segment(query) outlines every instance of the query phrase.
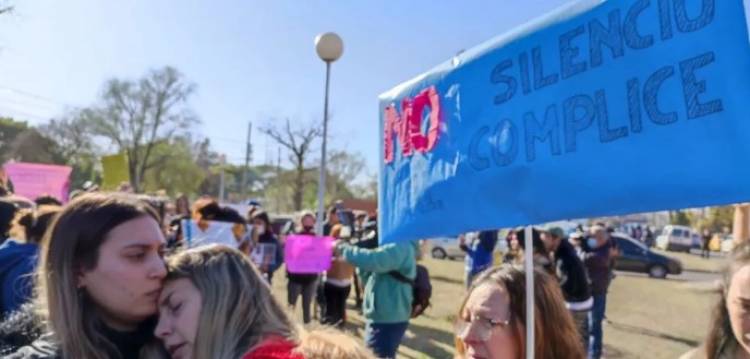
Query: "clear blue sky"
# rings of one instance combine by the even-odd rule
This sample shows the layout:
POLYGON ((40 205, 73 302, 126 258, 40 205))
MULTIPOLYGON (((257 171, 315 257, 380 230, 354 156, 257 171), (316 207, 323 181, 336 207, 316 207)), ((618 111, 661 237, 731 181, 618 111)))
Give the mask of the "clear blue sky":
MULTIPOLYGON (((378 153, 378 94, 448 59, 461 49, 467 49, 568 2, 564 0, 412 1, 259 1, 139 0, 129 1, 73 0, 9 0, 16 5, 15 15, 0 18, 0 115, 8 115, 37 124, 62 113, 66 107, 87 106, 95 101, 104 81, 110 77, 137 78, 150 69, 170 65, 182 71, 199 89, 190 103, 203 122, 196 130, 212 140, 215 149, 226 154, 230 162, 241 163, 248 120, 256 126, 267 123, 270 118, 286 118, 308 122, 322 118, 324 66, 315 54, 313 41, 316 34, 334 30, 344 39, 344 56, 334 64, 331 88, 331 147, 359 152, 366 158, 370 173, 376 173, 378 153)), ((253 163, 265 163, 269 158, 276 159, 278 149, 257 132, 253 132, 253 163)))

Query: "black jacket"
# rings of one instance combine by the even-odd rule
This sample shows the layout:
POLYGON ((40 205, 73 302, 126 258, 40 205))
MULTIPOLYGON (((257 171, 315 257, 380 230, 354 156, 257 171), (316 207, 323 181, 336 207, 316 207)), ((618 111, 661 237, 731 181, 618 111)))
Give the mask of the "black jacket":
MULTIPOLYGON (((4 359, 63 359, 59 345, 53 339, 52 335, 45 332, 45 328, 34 313, 32 305, 28 304, 12 315, 5 321, 0 324, 0 357, 4 359)), ((142 347, 148 342, 153 340, 153 334, 156 322, 154 318, 141 324, 137 331, 132 333, 125 333, 117 332, 106 327, 101 327, 101 333, 109 339, 115 346, 112 350, 117 350, 124 359, 137 358, 142 347)), ((164 351, 162 356, 167 357, 164 351)))
POLYGON ((18 311, 12 314, 0 324, 0 357, 8 359, 30 358, 28 359, 56 358, 60 357, 56 346, 49 337, 44 335, 44 327, 35 314, 31 304, 26 304, 18 311))
POLYGON ((575 248, 566 240, 562 240, 555 253, 555 267, 557 276, 559 279, 561 288, 566 302, 570 303, 587 301, 591 296, 591 292, 585 266, 576 252, 575 248))
POLYGON ((612 261, 612 257, 610 255, 610 251, 612 247, 611 242, 609 242, 596 249, 590 249, 590 252, 586 253, 584 261, 590 281, 592 295, 606 295, 610 282, 610 269, 612 261))

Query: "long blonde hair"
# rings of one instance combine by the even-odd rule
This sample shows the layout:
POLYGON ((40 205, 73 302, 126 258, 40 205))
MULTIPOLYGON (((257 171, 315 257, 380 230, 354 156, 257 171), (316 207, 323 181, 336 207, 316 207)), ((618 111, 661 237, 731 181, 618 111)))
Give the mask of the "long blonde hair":
POLYGON ((167 281, 185 278, 190 280, 202 295, 202 305, 194 349, 195 357, 201 359, 236 359, 254 348, 269 336, 278 336, 294 341, 296 332, 283 308, 273 297, 269 286, 252 263, 238 250, 219 245, 211 245, 191 249, 180 253, 169 259, 167 281))
POLYGON ((40 261, 36 275, 36 308, 40 317, 48 325, 65 358, 110 359, 112 355, 120 357, 116 346, 101 332, 104 324, 93 309, 96 305, 83 290, 77 289, 76 270, 91 270, 97 266, 99 249, 111 230, 122 223, 144 216, 150 217, 159 222, 158 216, 152 208, 132 197, 124 195, 95 193, 81 196, 69 203, 55 219, 43 237, 40 249, 40 261))

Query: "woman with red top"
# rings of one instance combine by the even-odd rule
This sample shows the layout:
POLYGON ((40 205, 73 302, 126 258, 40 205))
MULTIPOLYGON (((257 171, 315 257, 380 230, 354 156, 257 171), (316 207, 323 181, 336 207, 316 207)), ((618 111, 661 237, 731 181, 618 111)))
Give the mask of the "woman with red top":
POLYGON ((273 298, 270 288, 253 264, 240 251, 223 246, 213 245, 188 250, 173 257, 168 261, 168 275, 159 299, 159 321, 154 334, 162 340, 172 359, 304 359, 303 355, 295 353, 297 345, 297 332, 280 304, 273 298))

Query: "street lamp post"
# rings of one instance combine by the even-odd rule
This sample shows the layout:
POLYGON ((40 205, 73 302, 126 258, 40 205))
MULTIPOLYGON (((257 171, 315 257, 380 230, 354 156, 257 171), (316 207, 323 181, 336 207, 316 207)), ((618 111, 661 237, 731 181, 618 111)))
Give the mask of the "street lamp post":
POLYGON ((321 161, 319 171, 318 194, 318 204, 316 230, 316 235, 323 236, 323 224, 325 216, 324 201, 326 174, 326 156, 327 134, 328 110, 329 88, 331 63, 339 59, 343 51, 343 44, 341 38, 336 34, 331 32, 316 35, 315 42, 316 51, 320 59, 326 63, 326 75, 325 92, 322 143, 321 150, 321 161))

